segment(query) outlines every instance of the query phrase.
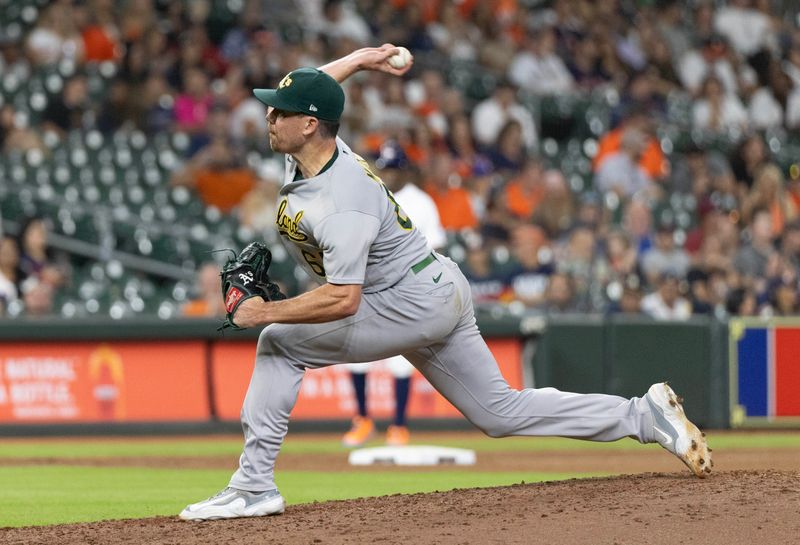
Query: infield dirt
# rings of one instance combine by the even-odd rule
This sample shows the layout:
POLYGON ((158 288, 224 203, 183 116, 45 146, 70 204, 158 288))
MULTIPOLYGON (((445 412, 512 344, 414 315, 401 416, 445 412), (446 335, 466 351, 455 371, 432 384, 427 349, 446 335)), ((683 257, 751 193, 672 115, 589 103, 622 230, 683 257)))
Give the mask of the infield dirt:
POLYGON ((42 544, 154 544, 328 544, 552 544, 575 545, 681 544, 700 543, 707 545, 796 544, 800 538, 800 471, 735 470, 717 472, 703 481, 685 472, 643 474, 419 494, 390 496, 289 506, 284 515, 267 518, 191 523, 168 517, 0 530, 0 544, 42 544))
MULTIPOLYGON (((481 451, 476 465, 462 471, 596 472, 621 475, 609 477, 380 497, 289 506, 284 515, 266 518, 196 523, 182 522, 175 516, 50 526, 0 529, 0 544, 51 545, 71 544, 106 545, 128 544, 179 545, 222 544, 350 545, 437 544, 669 545, 686 544, 723 545, 779 545, 800 543, 800 448, 743 448, 715 448, 715 471, 708 479, 697 479, 676 459, 657 447, 628 450, 481 451)), ((72 465, 234 469, 236 457, 217 456, 69 457, 1 458, 0 465, 72 465)), ((342 453, 284 452, 278 459, 278 470, 319 470, 322 466, 346 479, 353 470, 342 453)), ((386 471, 382 468, 359 467, 358 472, 386 471)), ((395 467, 398 472, 423 470, 395 467)))

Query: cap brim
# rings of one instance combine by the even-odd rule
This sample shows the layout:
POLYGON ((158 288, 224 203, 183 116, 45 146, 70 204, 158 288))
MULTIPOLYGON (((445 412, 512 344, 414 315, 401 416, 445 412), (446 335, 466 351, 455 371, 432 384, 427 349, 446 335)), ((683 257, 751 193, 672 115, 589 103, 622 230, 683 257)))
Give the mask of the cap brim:
POLYGON ((254 89, 253 93, 256 98, 264 104, 280 110, 303 113, 295 107, 287 102, 281 100, 277 93, 277 89, 254 89))

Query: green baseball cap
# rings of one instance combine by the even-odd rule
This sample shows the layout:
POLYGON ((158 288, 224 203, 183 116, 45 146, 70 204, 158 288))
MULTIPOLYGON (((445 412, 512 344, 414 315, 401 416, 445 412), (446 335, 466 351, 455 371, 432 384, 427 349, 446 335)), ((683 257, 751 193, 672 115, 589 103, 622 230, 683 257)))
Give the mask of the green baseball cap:
POLYGON ((280 110, 300 113, 312 116, 328 122, 338 122, 344 108, 345 96, 343 90, 337 81, 326 73, 315 68, 299 68, 286 75, 280 82, 277 89, 254 89, 253 93, 258 100, 267 105, 280 110))

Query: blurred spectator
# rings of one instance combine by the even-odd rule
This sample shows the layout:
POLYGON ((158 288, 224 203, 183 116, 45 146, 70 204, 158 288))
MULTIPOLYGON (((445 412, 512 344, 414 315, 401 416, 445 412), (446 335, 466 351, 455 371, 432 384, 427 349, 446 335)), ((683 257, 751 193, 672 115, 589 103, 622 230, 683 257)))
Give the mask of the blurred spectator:
POLYGON ((465 179, 465 187, 469 193, 471 206, 480 224, 499 223, 503 225, 515 225, 514 219, 506 217, 505 208, 498 196, 499 191, 498 184, 498 178, 491 163, 487 159, 479 158, 468 173, 465 179))
POLYGON ((655 235, 654 246, 642 254, 642 269, 649 283, 655 285, 659 278, 665 273, 671 271, 680 278, 684 278, 689 269, 690 263, 689 257, 683 249, 676 246, 675 241, 674 225, 670 222, 661 222, 655 235))
POLYGON ((721 164, 711 170, 711 192, 706 203, 701 201, 701 205, 705 204, 727 213, 738 213, 741 191, 731 168, 723 164, 721 164))
POLYGON ((419 77, 405 83, 403 87, 403 93, 407 106, 439 136, 445 135, 448 131, 448 118, 452 119, 464 115, 464 105, 458 92, 453 96, 445 81, 444 75, 437 70, 425 69, 420 73, 419 77))
POLYGON ((639 192, 648 193, 652 190, 652 179, 641 165, 641 161, 646 145, 645 135, 636 128, 628 128, 622 133, 620 150, 609 155, 600 165, 595 176, 594 185, 600 190, 606 192, 613 191, 622 197, 630 197, 639 192))
POLYGON ((799 42, 790 44, 785 51, 781 67, 786 75, 788 75, 794 88, 800 88, 800 40, 799 42))
POLYGON ((184 73, 183 79, 184 85, 184 92, 178 95, 174 104, 174 117, 179 129, 192 133, 196 133, 204 129, 213 101, 209 88, 208 75, 198 68, 188 68, 184 73))
POLYGON ((440 2, 438 20, 431 22, 428 26, 428 33, 437 49, 451 59, 474 61, 477 57, 477 44, 481 44, 481 35, 479 29, 459 13, 457 4, 449 2, 440 2))
POLYGON ((575 294, 573 278, 567 273, 558 273, 551 275, 546 290, 545 303, 542 309, 547 313, 552 314, 576 312, 578 309, 575 303, 575 294))
POLYGON ((633 198, 626 206, 623 213, 623 227, 630 237, 635 246, 637 253, 641 254, 647 251, 652 245, 652 231, 653 225, 652 212, 646 202, 641 199, 633 198))
POLYGON ((512 234, 512 254, 518 264, 516 268, 510 275, 510 282, 513 292, 514 298, 529 307, 539 307, 546 301, 546 291, 550 276, 555 272, 552 263, 553 254, 545 231, 540 227, 532 225, 523 225, 516 228, 512 234))
POLYGON ((740 287, 732 290, 728 296, 725 306, 729 315, 736 316, 740 316, 744 317, 757 315, 757 298, 755 294, 751 289, 740 287))
MULTIPOLYGON (((644 110, 651 119, 661 120, 666 116, 667 108, 667 97, 675 85, 666 80, 662 80, 659 74, 654 70, 642 69, 632 74, 624 88, 619 108, 628 111, 635 109, 644 110)), ((646 124, 642 129, 647 130, 646 124)))
POLYGON ((544 199, 546 191, 544 177, 544 170, 541 160, 534 156, 529 156, 525 161, 520 173, 509 181, 504 188, 506 208, 516 218, 522 221, 530 220, 544 199))
MULTIPOLYGON (((604 72, 610 76, 611 83, 620 88, 627 80, 628 71, 622 62, 617 52, 616 37, 617 39, 619 25, 615 26, 615 23, 610 21, 610 18, 596 17, 588 17, 589 32, 600 55, 600 62, 604 72)), ((596 9, 603 9, 604 6, 613 8, 614 3, 595 3, 596 9)))
POLYGON ((28 35, 26 42, 26 46, 29 57, 35 65, 53 65, 64 59, 78 63, 84 58, 83 41, 76 28, 69 3, 63 2, 54 2, 44 9, 35 26, 28 35))
POLYGON ((159 13, 153 9, 152 0, 132 0, 125 3, 124 10, 120 19, 122 36, 124 41, 138 41, 148 29, 157 28, 157 22, 156 18, 159 13))
POLYGON ((204 203, 208 206, 214 206, 224 213, 229 212, 240 203, 245 195, 255 187, 257 179, 252 169, 246 166, 243 160, 226 140, 217 138, 195 155, 184 167, 173 174, 171 181, 173 185, 190 187, 196 190, 204 203))
POLYGON ((366 84, 356 78, 350 78, 345 84, 344 89, 346 96, 345 107, 340 122, 339 136, 346 141, 355 141, 362 136, 366 138, 372 135, 368 131, 374 124, 371 118, 373 110, 367 102, 366 97, 366 84))
POLYGON ((699 98, 694 103, 692 109, 692 120, 693 128, 716 133, 729 133, 746 130, 748 126, 748 119, 747 112, 739 99, 735 94, 725 93, 720 79, 715 76, 708 76, 703 83, 699 98))
POLYGON ((7 153, 14 151, 27 151, 33 149, 45 150, 45 146, 37 132, 28 126, 25 116, 20 116, 11 104, 5 104, 0 109, 0 151, 7 153))
POLYGON ((746 57, 753 55, 763 48, 776 49, 775 34, 770 18, 766 15, 753 8, 753 0, 728 0, 726 4, 718 8, 714 16, 714 29, 728 39, 738 53, 746 57))
POLYGON ((760 208, 753 211, 752 218, 749 222, 747 232, 749 240, 739 251, 735 256, 734 263, 736 270, 746 277, 752 279, 765 276, 767 262, 776 251, 772 243, 772 216, 768 209, 760 208))
POLYGON ((473 300, 476 304, 497 302, 507 299, 509 287, 507 278, 497 272, 493 266, 489 249, 482 245, 473 245, 467 251, 465 262, 461 265, 465 275, 470 284, 473 300))
POLYGON ((644 104, 649 104, 656 108, 660 118, 668 117, 668 103, 671 96, 676 96, 683 93, 679 78, 674 66, 673 61, 666 44, 658 40, 654 39, 647 44, 648 48, 647 52, 649 60, 649 66, 645 67, 629 85, 629 100, 634 100, 644 104))
POLYGON ((435 45, 428 31, 428 25, 433 18, 428 14, 424 13, 429 9, 435 9, 436 3, 432 2, 418 4, 416 2, 408 4, 403 11, 405 16, 401 21, 392 21, 390 27, 395 25, 403 27, 403 31, 398 31, 398 39, 395 43, 405 44, 409 49, 427 52, 435 49, 435 45))
MULTIPOLYGON (((571 310, 590 311, 594 305, 593 299, 602 297, 602 293, 593 293, 597 291, 603 291, 596 281, 597 271, 595 266, 599 261, 597 251, 597 242, 594 232, 586 226, 578 225, 572 229, 565 245, 561 251, 557 253, 555 261, 557 271, 566 275, 570 295, 569 306, 571 310)), ((565 287, 560 285, 559 290, 563 291, 565 287)))
POLYGON ((10 236, 3 236, 0 239, 0 302, 3 310, 7 309, 9 303, 17 300, 18 296, 18 284, 20 280, 19 261, 19 251, 16 239, 10 236))
POLYGON ((490 148, 487 154, 495 169, 507 174, 517 171, 521 168, 524 162, 526 154, 522 132, 522 126, 515 120, 510 120, 503 127, 498 135, 497 140, 494 146, 490 148))
POLYGON ((686 320, 691 316, 692 310, 691 304, 680 293, 678 276, 671 272, 667 272, 661 274, 657 281, 655 291, 647 295, 642 299, 641 304, 642 311, 652 317, 658 320, 686 320))
POLYGON ((793 199, 789 198, 784 190, 784 176, 778 167, 773 164, 765 164, 758 169, 752 188, 742 201, 742 216, 745 222, 749 222, 753 214, 754 210, 765 209, 770 213, 772 224, 772 237, 777 238, 783 231, 786 223, 794 220, 799 214, 793 199))
POLYGON ((152 75, 141 85, 139 95, 136 100, 137 118, 137 127, 149 134, 164 132, 172 127, 174 119, 174 98, 165 78, 160 75, 152 75))
POLYGON ((265 149, 267 145, 268 125, 266 119, 266 110, 263 104, 254 97, 251 90, 246 87, 244 79, 245 75, 241 69, 236 68, 229 71, 226 77, 226 81, 228 89, 226 95, 228 101, 227 105, 229 109, 228 124, 228 134, 233 141, 242 146, 265 149))
POLYGON ((692 38, 691 33, 688 27, 684 12, 685 8, 685 3, 678 0, 663 0, 658 6, 656 28, 662 39, 664 44, 669 48, 669 53, 673 59, 680 59, 692 46, 692 38))
POLYGON ((468 176, 478 164, 488 161, 484 154, 479 151, 478 145, 471 132, 469 118, 465 115, 461 114, 449 119, 449 131, 446 141, 449 149, 455 161, 455 167, 458 173, 463 177, 468 176))
POLYGON ((567 61, 567 67, 574 81, 577 88, 585 90, 590 90, 599 85, 610 81, 611 75, 606 72, 602 64, 599 50, 596 47, 594 39, 590 36, 584 36, 577 41, 575 47, 573 56, 567 61))
POLYGON ((717 209, 711 209, 704 214, 697 228, 689 232, 685 245, 687 252, 694 256, 695 263, 699 265, 728 269, 732 267, 732 259, 738 247, 739 236, 735 222, 728 212, 717 209))
POLYGON ((686 277, 689 288, 689 298, 692 314, 701 314, 710 315, 714 313, 714 308, 708 282, 709 278, 708 274, 704 271, 700 269, 693 269, 688 272, 686 277))
POLYGON ((571 74, 564 62, 556 53, 556 37, 554 29, 547 26, 530 32, 524 40, 523 47, 513 58, 508 70, 508 76, 511 81, 520 88, 535 94, 548 95, 570 92, 574 90, 575 83, 571 74))
POLYGON ((700 48, 691 50, 679 60, 678 71, 683 87, 696 96, 701 94, 704 81, 711 77, 716 77, 721 84, 726 95, 735 95, 741 92, 747 91, 756 83, 756 72, 747 65, 739 62, 735 55, 729 49, 725 39, 718 35, 713 35, 703 39, 700 48))
POLYGON ((221 318, 225 316, 226 312, 224 300, 221 294, 219 270, 219 266, 213 262, 208 262, 201 265, 196 276, 196 283, 194 287, 194 294, 190 300, 182 307, 181 312, 183 316, 192 317, 210 317, 221 318))
POLYGON ((725 269, 708 265, 706 271, 708 278, 707 282, 710 301, 714 309, 714 314, 718 316, 724 316, 727 311, 727 302, 731 292, 739 287, 741 283, 739 275, 731 268, 725 269))
POLYGON ((613 300, 608 310, 612 313, 635 315, 642 314, 642 292, 638 277, 632 276, 622 282, 618 282, 614 284, 620 291, 619 299, 613 300))
POLYGON ((130 128, 136 124, 138 113, 135 108, 134 100, 132 99, 130 87, 128 83, 122 80, 117 80, 112 83, 110 88, 108 97, 97 116, 96 127, 101 131, 107 134, 112 133, 124 127, 130 128))
POLYGON ((398 78, 393 78, 385 84, 385 91, 379 99, 374 93, 372 96, 372 104, 370 105, 373 110, 371 114, 371 124, 370 129, 377 130, 404 129, 412 126, 416 121, 406 100, 402 81, 398 78))
POLYGON ((800 85, 796 85, 792 91, 788 94, 786 109, 786 125, 788 129, 797 130, 800 126, 800 85))
POLYGON ((18 247, 20 251, 19 268, 22 275, 20 284, 31 278, 53 286, 60 286, 66 281, 65 267, 53 259, 49 252, 48 241, 49 224, 45 219, 39 216, 33 216, 26 219, 19 230, 18 247))
POLYGON ((604 266, 607 270, 605 275, 608 279, 622 282, 633 276, 641 276, 638 271, 639 266, 638 261, 637 249, 633 246, 627 233, 620 229, 610 231, 605 240, 605 261, 604 266))
POLYGON ((25 54, 23 45, 17 40, 11 39, 7 34, 0 37, 0 71, 6 78, 15 76, 18 80, 25 81, 30 75, 31 71, 31 67, 25 54))
POLYGON ((747 105, 749 124, 754 130, 762 130, 782 127, 784 123, 784 106, 787 102, 791 87, 791 80, 781 69, 777 61, 770 59, 763 75, 759 73, 759 87, 755 89, 748 99, 747 105))
POLYGON ((592 229, 600 236, 605 236, 610 225, 610 221, 607 215, 600 196, 596 191, 585 191, 578 195, 578 206, 575 221, 592 229))
POLYGON ((90 106, 87 81, 84 75, 79 74, 65 81, 63 93, 52 97, 42 115, 42 121, 45 127, 64 132, 76 129, 89 128, 88 115, 90 111, 90 106))
POLYGON ((516 100, 515 89, 508 81, 501 80, 495 88, 491 96, 476 105, 472 112, 471 119, 472 132, 477 142, 486 148, 496 144, 503 129, 512 120, 516 121, 520 126, 525 147, 529 150, 537 149, 538 143, 538 137, 532 114, 516 100))
POLYGON ((114 0, 93 0, 86 6, 73 6, 74 13, 80 14, 79 21, 84 52, 84 58, 88 62, 116 61, 121 57, 120 32, 114 19, 114 0))
POLYGON ((470 201, 470 196, 467 190, 461 187, 461 179, 454 173, 452 160, 449 154, 438 153, 433 157, 430 175, 424 183, 425 190, 432 198, 437 208, 442 226, 449 231, 455 231, 474 228, 478 227, 478 221, 470 201))
POLYGON ((798 288, 796 278, 778 281, 771 287, 769 297, 769 303, 762 311, 762 315, 771 317, 774 316, 780 317, 797 316, 800 311, 800 307, 798 304, 798 288))
POLYGON ((375 162, 379 175, 386 186, 392 193, 396 202, 408 216, 415 228, 419 230, 426 239, 431 249, 436 250, 442 249, 446 243, 446 234, 440 220, 436 205, 431 196, 419 188, 415 183, 417 175, 405 153, 396 141, 389 141, 381 147, 379 156, 375 162))
MULTIPOLYGON (((488 16, 481 19, 472 18, 476 25, 483 33, 481 46, 477 52, 480 63, 496 73, 505 74, 516 50, 516 36, 519 26, 505 21, 495 16, 488 16)), ((481 8, 485 9, 485 3, 477 3, 476 10, 473 15, 481 8)))
POLYGON ((623 121, 614 129, 603 135, 599 140, 597 152, 593 159, 593 170, 597 173, 604 162, 610 157, 621 150, 623 137, 626 131, 630 130, 639 131, 643 139, 641 156, 638 163, 650 178, 657 180, 669 173, 669 164, 661 148, 659 140, 655 136, 653 119, 648 111, 637 105, 629 109, 623 121))
POLYGON ((731 167, 738 183, 748 190, 752 187, 756 173, 762 165, 769 161, 768 151, 761 135, 757 133, 752 133, 745 138, 733 151, 730 157, 730 161, 731 167))
POLYGON ((36 277, 30 277, 22 282, 21 289, 24 308, 24 315, 30 317, 43 317, 52 314, 54 299, 54 288, 52 284, 36 277))
POLYGON ((267 233, 274 226, 277 215, 277 205, 278 195, 283 179, 284 166, 277 160, 271 159, 264 162, 258 172, 258 180, 255 186, 243 196, 238 207, 238 217, 241 224, 252 229, 258 233, 267 233))
POLYGON ((573 197, 563 173, 555 169, 545 171, 543 178, 545 191, 544 197, 533 216, 533 222, 542 226, 550 237, 557 237, 571 229, 574 224, 576 211, 573 197))
POLYGON ((800 271, 800 220, 794 219, 786 225, 781 235, 780 251, 782 256, 791 267, 796 271, 800 271))
POLYGON ((371 33, 369 27, 359 14, 347 3, 342 0, 323 0, 321 7, 321 16, 306 19, 318 33, 330 40, 345 38, 352 40, 361 46, 367 45, 371 38, 371 33))
POLYGON ((709 158, 705 149, 692 141, 684 152, 683 157, 675 162, 670 178, 670 189, 675 192, 684 193, 691 193, 698 199, 698 203, 702 202, 710 191, 711 181, 709 158))

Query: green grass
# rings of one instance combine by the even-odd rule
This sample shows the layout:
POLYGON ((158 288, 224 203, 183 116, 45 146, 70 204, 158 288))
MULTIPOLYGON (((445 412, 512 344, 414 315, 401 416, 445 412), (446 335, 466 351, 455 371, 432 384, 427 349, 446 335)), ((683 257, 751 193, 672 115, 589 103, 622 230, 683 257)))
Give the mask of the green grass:
MULTIPOLYGON (((0 443, 0 458, 86 458, 123 456, 132 457, 175 456, 239 456, 242 444, 241 439, 228 437, 197 439, 148 439, 130 438, 99 439, 87 438, 48 440, 14 441, 0 443)), ((596 443, 558 438, 515 438, 491 439, 478 434, 468 437, 461 434, 453 436, 443 433, 430 440, 417 439, 414 443, 474 449, 479 452, 517 451, 524 452, 565 450, 631 450, 653 447, 641 445, 635 441, 625 440, 609 443, 596 443)), ((782 432, 759 433, 709 432, 709 442, 713 448, 735 449, 750 448, 800 448, 800 433, 782 432)), ((344 452, 337 437, 326 439, 317 437, 309 438, 299 435, 289 435, 281 452, 301 454, 324 454, 344 452)), ((375 441, 374 446, 382 444, 375 441)))
MULTIPOLYGON (((8 466, 0 468, 0 526, 26 526, 177 514, 185 505, 207 497, 224 487, 230 477, 230 470, 186 470, 65 466, 8 466)), ((446 471, 421 473, 384 471, 364 473, 354 472, 339 473, 284 471, 278 475, 278 484, 290 504, 402 493, 427 492, 457 488, 482 487, 590 476, 586 474, 512 472, 468 472, 446 471)))
MULTIPOLYGON (((89 458, 123 456, 132 457, 229 456, 233 467, 241 448, 241 439, 227 436, 206 438, 96 438, 9 440, 0 443, 0 457, 7 465, 0 467, 0 526, 23 526, 176 514, 187 504, 207 497, 226 485, 231 470, 168 469, 135 467, 95 467, 60 465, 12 466, 14 458, 89 458)), ((410 493, 473 487, 492 486, 590 476, 584 473, 476 472, 457 470, 429 471, 358 471, 336 472, 280 471, 277 476, 279 486, 291 504, 400 493, 410 493)), ((415 436, 418 443, 468 448, 481 452, 502 451, 630 450, 660 447, 640 444, 632 440, 609 443, 595 443, 555 438, 514 438, 498 440, 476 435, 440 433, 415 436)), ((710 445, 716 449, 800 448, 800 433, 782 432, 710 432, 710 445)), ((337 437, 290 435, 283 449, 284 453, 313 454, 345 453, 337 437)))

